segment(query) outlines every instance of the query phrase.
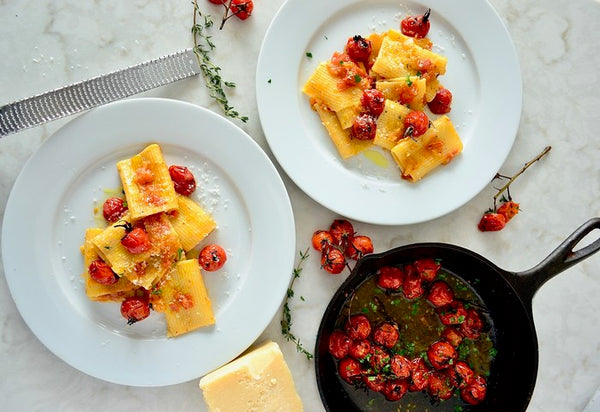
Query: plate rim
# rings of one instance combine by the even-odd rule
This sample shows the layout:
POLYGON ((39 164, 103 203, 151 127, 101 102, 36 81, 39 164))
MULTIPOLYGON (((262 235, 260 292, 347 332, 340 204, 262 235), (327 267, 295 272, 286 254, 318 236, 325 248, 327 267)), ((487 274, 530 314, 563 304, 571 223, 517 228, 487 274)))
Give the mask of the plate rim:
MULTIPOLYGON (((165 98, 144 97, 127 99, 107 104, 80 115, 63 126, 41 144, 24 164, 11 189, 3 216, 1 251, 5 277, 11 296, 21 317, 40 342, 60 359, 81 372, 105 381, 122 385, 154 387, 172 385, 195 379, 235 358, 249 347, 265 330, 276 314, 283 300, 291 277, 295 256, 295 221, 289 196, 283 180, 271 160, 257 142, 235 124, 210 110, 187 102, 165 98), (211 360, 193 359, 180 359, 174 371, 166 373, 158 368, 154 377, 137 376, 131 367, 157 352, 185 348, 187 356, 192 352, 188 349, 203 335, 191 333, 175 338, 162 337, 158 339, 131 339, 110 331, 100 331, 100 335, 110 337, 113 342, 90 342, 85 333, 102 328, 95 322, 76 322, 76 318, 83 319, 80 314, 72 318, 68 314, 65 322, 82 327, 78 332, 91 347, 89 361, 82 361, 80 355, 74 353, 77 349, 64 344, 66 337, 56 338, 49 336, 55 332, 37 320, 34 313, 38 304, 22 293, 28 287, 40 286, 36 280, 31 280, 24 276, 15 251, 23 244, 23 240, 15 240, 13 236, 15 217, 19 217, 18 203, 20 194, 35 163, 46 156, 49 147, 73 140, 72 133, 99 119, 110 119, 121 112, 142 111, 150 108, 163 111, 168 115, 176 116, 197 115, 194 121, 204 119, 231 135, 231 139, 242 143, 246 150, 243 155, 245 159, 249 149, 251 156, 263 162, 260 167, 269 183, 271 194, 276 194, 275 214, 269 218, 277 219, 281 230, 268 229, 268 234, 279 236, 277 243, 281 252, 269 271, 259 263, 267 255, 266 248, 253 243, 245 285, 250 278, 254 286, 270 277, 274 279, 262 309, 249 310, 247 316, 255 316, 245 331, 241 328, 233 334, 243 337, 225 349, 216 343, 220 354, 211 360), (93 366, 110 351, 105 347, 114 346, 114 342, 123 343, 123 351, 136 350, 134 357, 141 357, 108 373, 104 367, 93 366)), ((46 312, 51 311, 62 321, 70 306, 53 303, 48 297, 46 312)), ((232 331, 221 330, 218 321, 214 333, 221 338, 231 338, 232 331)), ((123 146, 143 145, 141 141, 123 142, 123 146)), ((239 292, 244 295, 237 298, 247 302, 249 292, 239 292)), ((263 229, 257 230, 249 220, 252 232, 266 233, 263 229)), ((248 216, 258 221, 266 221, 264 216, 248 216)), ((249 201, 240 194, 241 199, 247 208, 249 201)), ((122 146, 114 146, 110 151, 118 151, 122 146)), ((157 139, 147 138, 145 142, 153 142, 157 139)), ((44 282, 53 282, 50 275, 44 282)), ((56 210, 51 210, 50 215, 56 214, 56 210)), ((66 185, 62 195, 68 190, 66 185)), ((229 307, 224 311, 231 312, 229 307)), ((235 300, 230 306, 235 306, 235 300)))
MULTIPOLYGON (((289 152, 289 142, 299 138, 300 134, 289 135, 289 130, 301 128, 302 120, 301 105, 307 103, 298 86, 301 72, 300 59, 307 51, 309 40, 317 34, 311 30, 316 30, 336 13, 354 6, 366 5, 366 0, 340 0, 315 16, 309 26, 302 29, 310 33, 289 46, 290 50, 297 46, 296 56, 286 59, 280 57, 276 60, 273 53, 282 41, 281 30, 295 31, 301 23, 305 23, 303 12, 320 4, 317 0, 287 0, 278 11, 267 29, 259 54, 256 73, 256 94, 259 117, 268 143, 274 156, 285 172, 301 190, 318 203, 332 211, 354 220, 377 225, 408 225, 432 220, 448 214, 464 205, 484 189, 506 160, 516 139, 522 113, 523 95, 522 76, 517 52, 506 25, 489 1, 466 0, 461 9, 475 7, 475 10, 483 10, 497 31, 493 43, 502 50, 505 67, 503 71, 511 80, 507 96, 503 96, 507 113, 502 113, 503 124, 494 126, 502 128, 506 143, 498 150, 493 163, 478 161, 483 165, 493 165, 493 169, 478 173, 476 184, 466 190, 462 188, 467 195, 445 199, 446 206, 432 210, 420 211, 414 217, 383 211, 386 206, 400 206, 399 199, 397 204, 380 204, 394 189, 395 182, 377 182, 370 191, 353 189, 353 196, 343 193, 345 189, 335 190, 319 188, 319 178, 312 175, 302 168, 289 152), (277 112, 286 114, 287 129, 277 124, 274 116, 277 112), (270 103, 284 97, 300 104, 286 102, 275 105, 270 103), (279 73, 288 73, 283 76, 271 70, 276 62, 279 73), (360 198, 356 207, 348 206, 355 198, 360 198), (378 199, 370 202, 362 198, 368 196, 378 199), (287 136, 286 142, 282 142, 282 136, 287 136)), ((366 185, 374 182, 367 177, 360 177, 340 171, 326 164, 319 171, 347 179, 349 186, 366 185)), ((441 0, 416 0, 408 2, 433 8, 450 7, 441 0)), ((412 185, 408 190, 421 196, 422 188, 427 182, 440 176, 429 176, 422 181, 412 185)), ((374 8, 397 3, 390 0, 379 0, 368 4, 374 8)), ((330 154, 343 166, 344 162, 333 148, 330 154)), ((453 163, 459 163, 465 159, 457 158, 453 163)), ((463 154, 468 153, 469 148, 465 147, 463 154)), ((478 45, 482 40, 472 40, 478 45)), ((462 179, 466 174, 461 169, 462 179)), ((318 33, 327 39, 324 33, 318 33)))

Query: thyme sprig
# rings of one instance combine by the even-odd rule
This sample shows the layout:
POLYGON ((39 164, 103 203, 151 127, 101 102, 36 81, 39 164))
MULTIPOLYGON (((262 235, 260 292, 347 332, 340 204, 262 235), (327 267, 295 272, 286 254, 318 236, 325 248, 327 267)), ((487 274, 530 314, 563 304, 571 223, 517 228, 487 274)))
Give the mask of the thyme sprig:
POLYGON ((197 0, 193 0, 194 10, 192 32, 194 44, 194 52, 198 60, 206 86, 210 92, 210 95, 220 106, 227 117, 236 118, 245 123, 248 121, 248 117, 242 115, 230 105, 224 87, 231 88, 237 87, 234 82, 224 80, 221 75, 221 68, 213 63, 209 54, 216 48, 211 36, 207 34, 207 30, 213 26, 213 21, 210 15, 203 14, 199 8, 197 0))
POLYGON ((294 292, 293 287, 295 280, 301 276, 303 262, 309 257, 308 248, 304 252, 300 251, 299 253, 300 259, 293 271, 293 278, 287 290, 287 294, 284 302, 281 323, 281 331, 285 339, 294 343, 296 346, 298 352, 304 354, 307 358, 309 360, 313 358, 313 354, 304 348, 299 339, 291 332, 292 320, 291 312, 288 301, 294 297, 294 292))

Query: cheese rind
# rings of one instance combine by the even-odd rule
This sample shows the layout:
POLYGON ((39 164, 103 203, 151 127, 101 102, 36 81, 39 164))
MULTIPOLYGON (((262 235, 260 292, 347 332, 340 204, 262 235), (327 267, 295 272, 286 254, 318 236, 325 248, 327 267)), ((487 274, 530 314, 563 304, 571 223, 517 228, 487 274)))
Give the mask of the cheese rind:
POLYGON ((200 380, 199 385, 210 412, 302 412, 303 408, 301 400, 295 388, 292 376, 279 347, 276 342, 268 342, 264 344, 205 376, 200 380))

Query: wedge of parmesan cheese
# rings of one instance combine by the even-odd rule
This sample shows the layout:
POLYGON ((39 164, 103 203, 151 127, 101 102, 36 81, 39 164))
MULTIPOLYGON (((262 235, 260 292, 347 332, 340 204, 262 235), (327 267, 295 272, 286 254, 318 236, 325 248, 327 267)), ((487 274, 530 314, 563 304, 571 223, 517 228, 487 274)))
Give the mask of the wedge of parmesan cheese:
POLYGON ((294 384, 290 370, 277 343, 269 341, 243 355, 231 362, 201 378, 199 385, 209 410, 214 412, 303 412, 303 406, 294 384))

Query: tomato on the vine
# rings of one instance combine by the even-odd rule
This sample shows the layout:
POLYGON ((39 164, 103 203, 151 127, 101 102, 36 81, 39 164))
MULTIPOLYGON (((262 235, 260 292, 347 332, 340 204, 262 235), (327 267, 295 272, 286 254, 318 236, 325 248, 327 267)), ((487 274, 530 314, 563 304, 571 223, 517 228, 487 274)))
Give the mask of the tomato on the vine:
POLYGON ((242 20, 246 20, 251 14, 254 8, 254 4, 252 0, 232 0, 231 4, 230 9, 235 16, 242 20))
POLYGON ((507 222, 511 219, 517 214, 519 213, 519 204, 513 201, 506 201, 498 208, 497 213, 503 215, 505 218, 506 222, 507 222))
POLYGON ((348 220, 342 219, 335 219, 330 226, 329 231, 333 237, 336 245, 344 247, 350 239, 354 236, 355 232, 352 224, 348 220))
POLYGON ((346 265, 346 261, 343 253, 339 249, 335 248, 330 248, 322 253, 321 260, 321 267, 328 272, 332 274, 338 274, 342 272, 346 265))
POLYGON ((323 230, 316 230, 313 234, 311 241, 313 248, 319 252, 323 252, 330 247, 334 243, 334 239, 331 233, 327 231, 323 230))
POLYGON ((357 236, 353 236, 349 242, 346 248, 346 255, 351 259, 356 260, 363 256, 367 254, 373 253, 374 249, 373 244, 370 238, 366 236, 361 235, 357 236))
POLYGON ((400 25, 402 34, 411 37, 418 38, 422 38, 426 37, 430 29, 430 20, 431 9, 427 9, 425 13, 421 15, 415 15, 406 17, 402 20, 400 25))
POLYGON ((506 217, 500 213, 486 212, 482 217, 478 225, 478 229, 483 232, 490 231, 500 231, 505 227, 506 223, 506 217))
POLYGON ((218 270, 223 267, 227 259, 227 255, 224 249, 220 246, 215 244, 211 244, 204 247, 200 252, 198 260, 200 265, 204 270, 209 271, 214 271, 218 270))

